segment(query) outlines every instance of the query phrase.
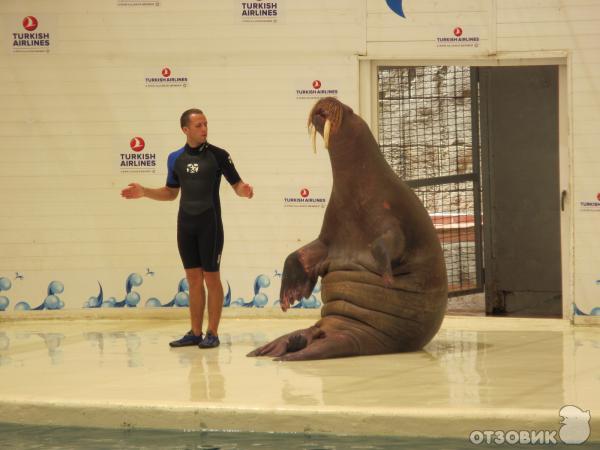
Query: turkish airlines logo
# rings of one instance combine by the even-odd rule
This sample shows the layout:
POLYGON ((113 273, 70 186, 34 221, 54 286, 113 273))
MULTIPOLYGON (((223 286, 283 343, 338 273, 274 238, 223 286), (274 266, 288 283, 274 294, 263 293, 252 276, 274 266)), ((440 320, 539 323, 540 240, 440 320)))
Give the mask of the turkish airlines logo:
POLYGON ((135 137, 131 139, 130 144, 131 149, 136 152, 141 152, 145 147, 145 142, 143 138, 139 137, 135 137))
POLYGON ((168 78, 171 74, 172 73, 169 67, 164 67, 161 72, 163 76, 163 77, 168 78))
POLYGON ((312 83, 312 87, 315 89, 320 89, 320 88, 322 85, 321 81, 319 80, 314 80, 312 83))
POLYGON ((33 31, 37 28, 39 23, 37 19, 33 16, 28 16, 23 19, 22 24, 24 28, 28 31, 33 31))
POLYGON ((453 34, 457 37, 460 37, 463 33, 463 32, 462 28, 458 27, 457 27, 453 30, 453 34))
POLYGON ((199 168, 199 164, 197 163, 188 163, 186 167, 186 172, 189 173, 198 173, 199 168))
POLYGON ((301 197, 305 198, 309 196, 310 193, 308 189, 306 188, 302 188, 300 192, 301 197))

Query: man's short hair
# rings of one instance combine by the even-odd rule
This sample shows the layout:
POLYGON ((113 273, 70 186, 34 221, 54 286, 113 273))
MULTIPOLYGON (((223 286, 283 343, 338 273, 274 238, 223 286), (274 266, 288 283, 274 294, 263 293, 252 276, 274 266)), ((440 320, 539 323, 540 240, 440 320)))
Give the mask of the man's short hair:
POLYGON ((193 114, 205 114, 201 110, 196 108, 192 108, 187 110, 183 112, 180 118, 180 122, 181 128, 188 126, 189 122, 189 117, 193 114))

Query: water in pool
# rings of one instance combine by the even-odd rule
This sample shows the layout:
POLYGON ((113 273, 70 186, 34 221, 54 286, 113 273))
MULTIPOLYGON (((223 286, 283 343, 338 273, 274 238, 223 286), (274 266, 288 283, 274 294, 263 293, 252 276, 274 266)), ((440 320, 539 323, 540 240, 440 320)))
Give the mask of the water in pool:
MULTIPOLYGON (((177 450, 342 450, 391 450, 400 449, 423 450, 451 450, 474 449, 479 447, 500 449, 504 448, 519 449, 547 448, 561 449, 573 446, 556 445, 474 445, 466 440, 422 438, 334 436, 324 435, 253 433, 231 432, 181 432, 157 430, 108 430, 104 429, 26 426, 9 424, 0 424, 0 448, 14 450, 31 450, 35 449, 52 450, 76 449, 97 450, 177 450)), ((575 447, 579 449, 599 449, 600 444, 589 443, 575 447)))

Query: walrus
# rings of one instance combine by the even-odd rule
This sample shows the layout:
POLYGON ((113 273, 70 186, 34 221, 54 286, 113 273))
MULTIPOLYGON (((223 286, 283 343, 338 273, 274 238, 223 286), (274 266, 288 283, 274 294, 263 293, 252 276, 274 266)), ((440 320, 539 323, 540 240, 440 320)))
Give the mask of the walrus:
POLYGON ((349 107, 336 99, 328 97, 318 101, 310 111, 308 125, 313 137, 313 148, 316 133, 321 134, 330 157, 333 179, 333 186, 318 238, 290 254, 284 262, 280 294, 280 306, 284 312, 296 301, 309 297, 317 281, 321 277, 321 318, 313 327, 294 331, 252 351, 247 356, 270 356, 282 361, 308 360, 414 351, 421 349, 433 338, 441 326, 447 305, 447 274, 441 245, 429 214, 413 191, 398 177, 385 160, 366 122, 349 107))

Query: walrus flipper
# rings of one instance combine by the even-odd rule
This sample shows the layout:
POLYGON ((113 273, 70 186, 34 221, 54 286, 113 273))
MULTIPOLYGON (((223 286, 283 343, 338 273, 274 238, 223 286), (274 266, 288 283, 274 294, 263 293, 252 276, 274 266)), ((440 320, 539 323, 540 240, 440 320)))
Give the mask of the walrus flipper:
POLYGON ((317 266, 327 257, 327 246, 318 239, 310 243, 290 254, 285 260, 280 293, 280 302, 282 310, 286 311, 293 303, 302 299, 310 297, 318 278, 317 266))
POLYGON ((393 260, 403 253, 405 246, 405 241, 403 233, 398 229, 392 229, 392 228, 387 231, 375 239, 370 246, 372 254, 377 264, 379 273, 381 274, 386 285, 391 286, 393 282, 393 277, 392 260, 393 260))
POLYGON ((279 356, 275 357, 274 361, 298 361, 315 360, 344 357, 353 356, 357 356, 361 354, 360 349, 355 340, 347 333, 336 332, 338 333, 323 333, 299 351, 289 351, 279 356))
POLYGON ((291 333, 282 336, 265 345, 260 347, 249 353, 246 355, 251 357, 260 356, 281 357, 289 353, 296 352, 305 348, 315 340, 322 336, 323 332, 316 326, 305 329, 297 330, 291 333))
POLYGON ((324 332, 320 327, 314 326, 309 328, 298 330, 280 337, 269 343, 254 350, 246 355, 250 357, 263 356, 273 357, 275 361, 292 361, 315 360, 351 356, 356 356, 361 354, 360 346, 350 334, 339 331, 324 332))

